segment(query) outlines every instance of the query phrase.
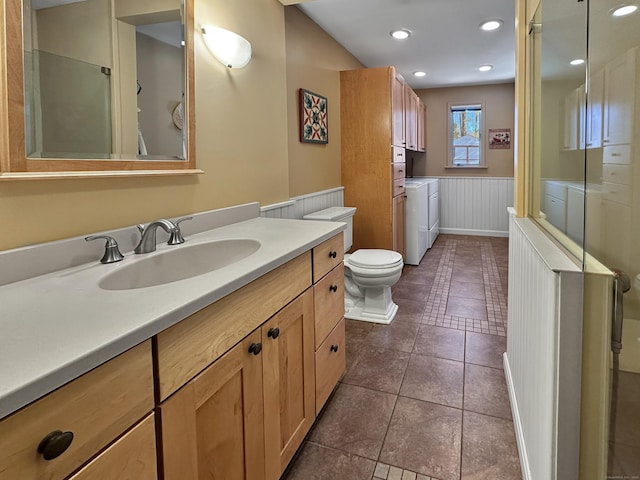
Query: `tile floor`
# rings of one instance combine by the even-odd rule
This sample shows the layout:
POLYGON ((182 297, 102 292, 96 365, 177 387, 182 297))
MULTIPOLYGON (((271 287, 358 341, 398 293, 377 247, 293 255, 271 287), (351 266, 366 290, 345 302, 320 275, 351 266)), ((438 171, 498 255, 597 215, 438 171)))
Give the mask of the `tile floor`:
POLYGON ((506 348, 506 307, 508 240, 503 238, 440 235, 434 247, 428 251, 419 266, 406 266, 393 294, 400 310, 391 325, 386 326, 348 320, 346 326, 347 371, 285 476, 286 480, 509 480, 522 478, 502 363, 502 354, 506 348))

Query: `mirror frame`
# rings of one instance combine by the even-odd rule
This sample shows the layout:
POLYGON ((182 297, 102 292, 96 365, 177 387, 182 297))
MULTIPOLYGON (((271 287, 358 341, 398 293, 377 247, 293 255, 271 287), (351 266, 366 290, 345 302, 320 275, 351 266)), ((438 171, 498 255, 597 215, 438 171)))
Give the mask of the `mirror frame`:
POLYGON ((0 180, 102 177, 148 176, 204 173, 196 168, 195 139, 195 83, 194 60, 194 0, 184 0, 185 44, 185 105, 186 144, 187 160, 141 160, 136 158, 107 160, 101 159, 61 159, 55 158, 33 159, 26 157, 25 139, 24 92, 23 49, 23 0, 3 0, 0 16, 3 31, 0 35, 0 108, 2 112, 0 130, 0 180))

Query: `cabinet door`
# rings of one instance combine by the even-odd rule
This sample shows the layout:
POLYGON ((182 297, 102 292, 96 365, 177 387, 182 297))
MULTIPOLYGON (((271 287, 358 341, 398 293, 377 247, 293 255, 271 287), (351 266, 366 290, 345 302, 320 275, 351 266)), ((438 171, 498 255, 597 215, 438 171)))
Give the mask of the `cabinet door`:
POLYGON ((391 99, 393 104, 391 105, 392 111, 392 145, 400 147, 404 147, 406 143, 405 134, 405 126, 404 95, 404 82, 401 76, 395 75, 392 79, 391 99))
POLYGON ((417 123, 416 119, 417 113, 417 97, 411 88, 407 85, 405 85, 405 132, 406 148, 413 150, 417 150, 417 123))
POLYGON ((564 133, 563 150, 576 150, 578 147, 578 134, 579 112, 579 93, 578 89, 574 89, 565 97, 564 104, 564 120, 563 131, 564 133))
POLYGON ((406 201, 405 194, 401 194, 393 197, 393 250, 396 251, 405 257, 405 205, 406 201))
POLYGON ((590 83, 588 88, 587 109, 587 131, 586 148, 600 148, 602 144, 603 116, 604 79, 604 70, 600 70, 589 78, 590 83))
POLYGON ((603 134, 603 144, 608 145, 631 143, 633 128, 633 114, 635 83, 635 48, 607 64, 605 71, 604 129, 603 134))
POLYGON ((417 150, 421 152, 426 152, 426 107, 422 101, 418 97, 417 122, 417 150))
POLYGON ((262 326, 264 372, 265 458, 267 480, 277 480, 315 421, 314 320, 313 290, 309 289, 268 321, 262 326))
POLYGON ((261 331, 256 330, 159 406, 164 476, 164 480, 193 480, 202 479, 227 480, 247 480, 264 479, 264 426, 262 388, 262 355, 257 346, 261 344, 261 331))

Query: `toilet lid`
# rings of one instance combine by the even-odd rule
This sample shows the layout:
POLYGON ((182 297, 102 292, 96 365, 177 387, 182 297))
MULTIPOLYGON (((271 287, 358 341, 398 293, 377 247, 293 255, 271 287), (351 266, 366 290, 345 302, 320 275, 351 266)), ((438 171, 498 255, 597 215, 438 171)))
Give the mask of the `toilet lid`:
POLYGON ((402 262, 402 256, 397 252, 389 250, 377 249, 360 249, 349 256, 349 263, 357 267, 374 269, 381 268, 387 268, 395 266, 402 262))

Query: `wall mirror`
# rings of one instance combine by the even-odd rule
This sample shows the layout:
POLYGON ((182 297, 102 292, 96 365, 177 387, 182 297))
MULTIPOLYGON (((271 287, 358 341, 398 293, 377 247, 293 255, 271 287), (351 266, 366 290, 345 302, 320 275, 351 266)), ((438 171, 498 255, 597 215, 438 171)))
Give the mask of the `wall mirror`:
POLYGON ((7 120, 3 132, 3 154, 0 177, 66 176, 61 171, 73 176, 122 173, 155 174, 195 173, 193 14, 193 0, 4 0, 3 68, 7 72, 2 77, 7 120))

